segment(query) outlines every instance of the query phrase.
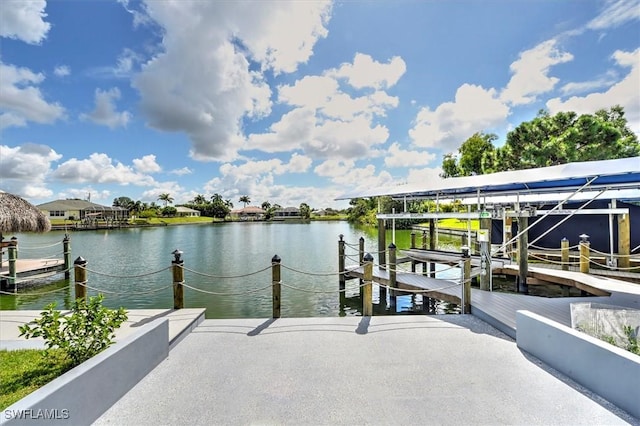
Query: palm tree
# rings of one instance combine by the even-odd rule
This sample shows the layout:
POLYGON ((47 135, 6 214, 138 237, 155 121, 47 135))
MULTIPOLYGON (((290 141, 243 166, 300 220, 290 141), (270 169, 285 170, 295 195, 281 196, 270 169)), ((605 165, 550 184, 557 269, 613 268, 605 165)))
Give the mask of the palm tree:
POLYGON ((246 205, 251 203, 249 196, 245 195, 244 195, 239 198, 239 201, 243 203, 245 205, 242 207, 246 207, 246 205))
POLYGON ((167 203, 172 203, 174 200, 170 195, 169 193, 163 193, 158 196, 158 200, 163 201, 165 207, 169 204, 167 203))
POLYGON ((261 206, 263 210, 268 211, 270 209, 271 205, 269 201, 264 201, 261 206))
POLYGON ((200 194, 199 194, 193 198, 193 204, 199 205, 204 204, 206 204, 206 199, 204 195, 200 194))

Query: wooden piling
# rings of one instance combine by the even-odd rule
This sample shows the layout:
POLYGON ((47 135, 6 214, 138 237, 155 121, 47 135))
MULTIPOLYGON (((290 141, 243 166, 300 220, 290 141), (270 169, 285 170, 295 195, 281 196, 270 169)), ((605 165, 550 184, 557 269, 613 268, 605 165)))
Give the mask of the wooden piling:
POLYGON ((590 271, 590 244, 588 240, 587 241, 588 236, 585 237, 581 236, 581 240, 579 244, 580 262, 580 272, 588 274, 590 271))
POLYGON ((339 276, 339 290, 342 291, 345 289, 345 284, 346 280, 345 275, 345 241, 343 240, 344 236, 343 234, 339 234, 338 251, 338 258, 339 266, 338 264, 339 276))
POLYGON ((567 238, 566 237, 561 240, 561 257, 562 269, 565 270, 569 270, 569 242, 567 238))
POLYGON ((385 219, 378 219, 378 259, 379 257, 378 264, 383 268, 386 264, 386 234, 385 219))
POLYGON ((173 291, 174 301, 174 309, 180 309, 184 308, 184 271, 183 266, 184 262, 181 256, 183 252, 177 249, 172 253, 174 256, 174 260, 172 260, 173 291))
POLYGON ((281 259, 276 253, 271 260, 272 264, 272 318, 276 319, 281 317, 281 259))
MULTIPOLYGON (((397 264, 397 252, 395 244, 391 243, 388 248, 389 250, 389 286, 393 289, 397 288, 397 272, 396 268, 397 264)), ((390 290, 390 304, 392 312, 396 312, 397 300, 397 292, 393 290, 390 290)))
POLYGON ((8 252, 8 289, 17 292, 17 270, 16 266, 18 254, 17 245, 17 238, 12 237, 7 248, 8 252))
POLYGON ((364 257, 364 274, 363 297, 362 299, 363 303, 363 307, 362 316, 372 316, 373 314, 372 282, 373 278, 373 256, 368 252, 364 257))
POLYGON ((630 214, 620 214, 618 217, 618 255, 621 257, 618 257, 618 268, 629 268, 630 266, 631 241, 630 240, 630 214))
MULTIPOLYGON (((436 250, 437 246, 437 237, 436 232, 435 219, 431 218, 429 221, 429 236, 430 234, 429 243, 429 250, 436 250)), ((430 277, 435 278, 436 274, 436 264, 432 261, 429 265, 430 277)))
POLYGON ((65 234, 65 236, 63 239, 63 245, 64 267, 64 271, 65 269, 64 275, 65 279, 70 279, 71 257, 71 252, 70 239, 68 234, 65 234))
MULTIPOLYGON (((415 231, 412 231, 410 235, 410 248, 412 249, 416 249, 416 235, 415 231)), ((415 260, 411 260, 411 272, 415 273, 416 269, 416 262, 415 260)))
MULTIPOLYGON (((423 229, 422 238, 422 249, 425 250, 427 249, 428 245, 427 235, 427 231, 423 229)), ((422 266, 423 275, 427 276, 428 274, 428 263, 426 262, 421 262, 422 266)))
POLYGON ((87 282, 87 273, 86 266, 88 262, 80 256, 74 262, 74 270, 75 292, 75 299, 81 299, 86 301, 87 295, 87 290, 86 286, 87 282))
POLYGON ((518 293, 528 293, 527 277, 528 273, 528 232, 523 232, 528 226, 528 216, 520 216, 518 219, 518 232, 520 235, 518 239, 518 262, 519 266, 518 287, 518 293))
POLYGON ((463 270, 462 281, 462 314, 471 314, 471 259, 469 249, 468 247, 462 247, 462 254, 463 270))

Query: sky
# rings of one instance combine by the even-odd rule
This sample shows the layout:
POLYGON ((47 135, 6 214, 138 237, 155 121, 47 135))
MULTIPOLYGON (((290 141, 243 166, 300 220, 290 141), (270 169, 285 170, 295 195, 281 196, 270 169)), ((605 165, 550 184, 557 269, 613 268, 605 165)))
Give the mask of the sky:
POLYGON ((0 190, 15 193, 36 204, 58 199, 79 198, 106 205, 121 196, 156 203, 160 194, 168 192, 176 204, 186 203, 197 195, 219 194, 240 207, 239 197, 248 195, 253 206, 266 201, 283 206, 346 207, 349 203, 334 198, 352 190, 437 180, 444 155, 454 151, 475 132, 496 133, 500 147, 511 129, 534 118, 539 110, 589 113, 618 104, 624 107, 630 128, 640 135, 640 0, 572 0, 332 1, 48 0, 1 0, 0 5, 0 190))

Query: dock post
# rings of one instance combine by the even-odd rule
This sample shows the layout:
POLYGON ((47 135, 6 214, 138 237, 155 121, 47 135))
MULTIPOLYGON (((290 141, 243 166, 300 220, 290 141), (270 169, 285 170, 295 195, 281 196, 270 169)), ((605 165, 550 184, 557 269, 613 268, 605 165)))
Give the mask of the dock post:
MULTIPOLYGON (((429 231, 430 235, 429 246, 429 250, 434 251, 437 247, 437 237, 436 232, 435 219, 429 219, 429 231)), ((430 277, 435 279, 436 275, 436 265, 433 261, 429 265, 430 277)))
POLYGON ((471 260, 469 247, 463 246, 462 249, 462 261, 463 265, 462 284, 462 314, 471 314, 471 260))
POLYGON ((86 271, 87 260, 86 260, 80 256, 74 261, 74 269, 75 291, 75 299, 82 299, 86 301, 87 295, 87 290, 86 286, 87 282, 87 269, 86 271))
POLYGON ((561 258, 562 270, 569 270, 569 243, 568 238, 564 237, 561 241, 561 258))
MULTIPOLYGON (((338 251, 338 258, 339 266, 338 264, 339 278, 339 290, 344 292, 345 288, 345 284, 346 280, 345 273, 345 241, 343 240, 344 236, 343 234, 339 234, 338 251)), ((273 258, 272 261, 273 264, 273 258)))
POLYGON ((271 258, 272 266, 272 318, 276 319, 281 317, 281 258, 276 254, 271 258))
POLYGON ((70 278, 71 258, 71 252, 70 239, 68 234, 65 234, 65 237, 63 238, 64 268, 65 272, 64 273, 65 280, 70 278))
POLYGON ((378 262, 381 268, 386 266, 386 234, 385 219, 378 219, 378 258, 379 258, 378 262))
POLYGON ((173 291, 174 301, 174 309, 180 309, 184 308, 184 289, 183 285, 184 281, 184 271, 183 267, 184 261, 180 258, 183 252, 177 249, 170 253, 174 255, 174 260, 172 260, 173 291))
MULTIPOLYGON (((427 231, 423 229, 422 236, 422 250, 426 250, 428 246, 427 235, 427 231)), ((421 262, 422 266, 423 275, 427 276, 428 274, 428 263, 426 262, 421 262)))
POLYGON ((366 253, 364 257, 364 277, 363 296, 363 305, 362 316, 373 316, 372 288, 373 272, 373 257, 370 253, 366 253))
POLYGON ((9 267, 8 274, 8 290, 12 290, 15 294, 17 291, 17 270, 16 266, 18 254, 17 251, 17 237, 12 237, 9 243, 8 248, 8 263, 9 267))
POLYGON ((528 293, 527 277, 528 273, 528 232, 522 232, 528 228, 528 216, 518 216, 518 232, 520 235, 518 239, 518 262, 519 266, 518 287, 518 293, 528 293))
POLYGON ((395 244, 391 243, 388 248, 389 250, 389 287, 391 287, 390 294, 390 307, 392 312, 396 313, 397 299, 397 292, 393 289, 397 288, 397 253, 395 244))
POLYGON ((630 255, 631 251, 630 230, 630 213, 618 215, 618 268, 630 268, 630 255))
MULTIPOLYGON (((411 249, 415 249, 416 247, 416 235, 415 231, 412 230, 411 234, 410 235, 410 247, 411 249)), ((416 262, 415 260, 411 260, 411 272, 415 273, 416 271, 416 262)))
POLYGON ((578 237, 580 237, 579 249, 580 257, 580 272, 588 274, 590 270, 590 243, 588 240, 589 236, 586 234, 582 234, 578 237))

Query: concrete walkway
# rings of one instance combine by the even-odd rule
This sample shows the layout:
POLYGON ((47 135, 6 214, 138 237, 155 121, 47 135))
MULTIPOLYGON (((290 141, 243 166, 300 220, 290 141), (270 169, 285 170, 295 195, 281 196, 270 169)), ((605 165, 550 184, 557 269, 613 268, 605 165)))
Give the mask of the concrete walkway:
POLYGON ((468 315, 444 316, 403 316, 277 319, 205 320, 177 345, 165 360, 98 420, 97 425, 178 425, 291 424, 295 425, 356 424, 407 425, 420 424, 456 425, 465 424, 573 424, 640 424, 637 420, 543 365, 518 349, 514 341, 475 317, 468 315))

